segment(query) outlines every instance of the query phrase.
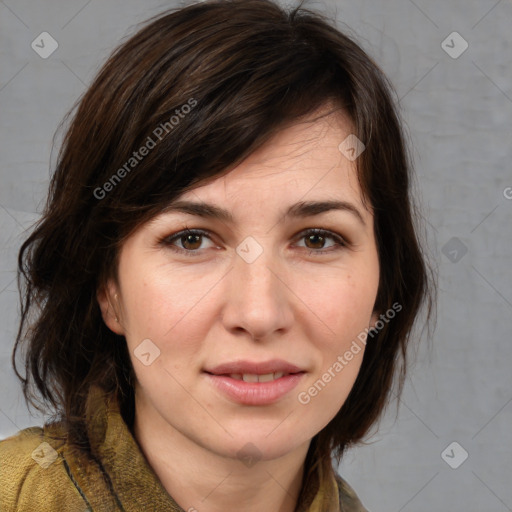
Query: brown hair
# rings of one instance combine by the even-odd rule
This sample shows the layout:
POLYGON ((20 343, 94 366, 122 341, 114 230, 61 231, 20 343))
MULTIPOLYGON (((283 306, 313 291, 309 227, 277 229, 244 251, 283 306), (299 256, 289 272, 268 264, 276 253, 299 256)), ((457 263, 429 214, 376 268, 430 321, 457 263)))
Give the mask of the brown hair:
POLYGON ((95 293, 111 277, 116 277, 118 252, 123 242, 135 229, 163 210, 177 196, 232 169, 284 127, 329 102, 350 115, 356 135, 367 147, 357 160, 358 175, 364 197, 372 206, 381 273, 375 309, 382 313, 398 302, 404 309, 368 342, 358 377, 338 415, 312 440, 317 454, 323 458, 333 453, 339 458, 347 446, 361 440, 382 413, 389 399, 394 376, 398 376, 401 391, 406 367, 406 351, 412 328, 424 302, 432 311, 432 281, 419 243, 410 189, 410 164, 391 86, 379 68, 357 43, 332 26, 324 16, 299 6, 287 12, 269 0, 212 0, 160 14, 122 44, 109 58, 79 102, 62 144, 43 216, 20 249, 18 260, 21 318, 12 360, 27 402, 42 410, 38 404, 52 406, 66 422, 72 441, 82 443, 85 399, 91 384, 97 384, 118 398, 127 423, 133 421, 134 406, 133 387, 135 377, 125 342, 104 324, 95 293), (25 377, 16 370, 16 350, 25 345, 25 377), (151 139, 156 146, 139 160, 132 155, 151 139))

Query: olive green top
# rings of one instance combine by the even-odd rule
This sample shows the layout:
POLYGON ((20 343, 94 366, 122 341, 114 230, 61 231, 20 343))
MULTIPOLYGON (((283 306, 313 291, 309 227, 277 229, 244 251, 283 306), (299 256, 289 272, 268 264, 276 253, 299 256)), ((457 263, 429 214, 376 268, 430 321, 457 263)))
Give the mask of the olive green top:
MULTIPOLYGON (((195 512, 196 508, 190 507, 184 511, 166 491, 150 466, 122 416, 117 402, 98 387, 92 387, 87 402, 88 417, 87 430, 91 451, 80 450, 67 442, 63 424, 58 422, 39 427, 27 428, 0 442, 0 512, 51 511, 82 512, 137 512, 144 511, 195 512)), ((317 484, 302 492, 303 502, 298 504, 297 510, 308 512, 367 512, 349 485, 331 469, 324 470, 319 465, 317 484)))

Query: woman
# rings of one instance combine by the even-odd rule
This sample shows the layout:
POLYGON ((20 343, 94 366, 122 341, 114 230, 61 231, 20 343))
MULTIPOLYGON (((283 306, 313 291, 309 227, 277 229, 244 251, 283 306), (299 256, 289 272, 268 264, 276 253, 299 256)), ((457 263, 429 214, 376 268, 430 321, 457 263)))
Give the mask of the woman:
POLYGON ((22 316, 12 360, 28 401, 39 407, 51 406, 55 411, 54 422, 24 430, 1 443, 1 510, 123 510, 327 512, 365 510, 355 492, 333 469, 331 457, 341 458, 346 449, 362 439, 383 413, 395 376, 402 385, 409 334, 423 304, 430 306, 430 281, 416 231, 409 188, 410 171, 403 135, 386 78, 359 46, 316 13, 297 7, 288 13, 268 0, 207 1, 156 17, 115 51, 81 100, 66 134, 42 219, 20 249, 19 264, 22 316), (20 348, 25 348, 25 375, 18 372, 14 357, 20 348))

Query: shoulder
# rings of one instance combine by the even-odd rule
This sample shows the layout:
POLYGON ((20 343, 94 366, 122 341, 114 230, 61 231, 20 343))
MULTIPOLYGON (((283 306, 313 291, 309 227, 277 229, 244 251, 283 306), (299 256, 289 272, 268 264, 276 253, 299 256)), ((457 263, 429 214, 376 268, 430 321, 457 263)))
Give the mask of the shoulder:
POLYGON ((339 495, 341 507, 341 512, 368 512, 366 508, 365 508, 354 490, 342 477, 335 473, 336 481, 338 485, 339 495))
POLYGON ((27 428, 10 437, 0 441, 0 511, 5 512, 20 512, 32 510, 45 511, 64 509, 74 511, 84 512, 86 508, 80 495, 69 476, 63 453, 66 444, 63 428, 59 423, 48 426, 27 428))

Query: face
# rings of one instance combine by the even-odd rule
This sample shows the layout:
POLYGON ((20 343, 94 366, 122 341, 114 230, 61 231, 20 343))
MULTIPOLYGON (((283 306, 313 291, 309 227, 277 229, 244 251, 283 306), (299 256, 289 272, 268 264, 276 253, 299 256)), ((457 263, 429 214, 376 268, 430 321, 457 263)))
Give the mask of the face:
POLYGON ((279 457, 309 442, 340 410, 354 383, 362 361, 365 344, 357 341, 379 316, 374 307, 379 281, 379 268, 372 213, 364 207, 354 164, 337 147, 351 132, 349 121, 337 113, 312 122, 297 124, 286 129, 227 174, 178 197, 180 204, 157 216, 134 232, 121 249, 117 280, 97 294, 106 324, 114 331, 125 336, 137 379, 135 417, 159 426, 215 454, 234 458, 250 442, 264 460, 279 457))

